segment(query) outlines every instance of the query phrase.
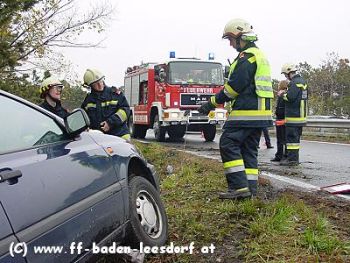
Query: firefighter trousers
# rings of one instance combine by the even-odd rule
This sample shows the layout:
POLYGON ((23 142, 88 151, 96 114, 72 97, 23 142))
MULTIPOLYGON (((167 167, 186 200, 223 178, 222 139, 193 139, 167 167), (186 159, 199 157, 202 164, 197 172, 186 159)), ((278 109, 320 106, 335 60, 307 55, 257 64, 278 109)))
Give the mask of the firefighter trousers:
POLYGON ((286 149, 285 128, 286 130, 285 125, 279 125, 281 126, 276 126, 277 147, 277 151, 275 155, 276 158, 281 159, 285 157, 286 157, 287 153, 286 149))
POLYGON ((299 156, 300 142, 300 138, 302 134, 302 126, 286 126, 286 137, 287 157, 287 161, 294 162, 299 162, 299 156))
POLYGON ((229 190, 238 190, 249 189, 254 196, 257 191, 258 169, 258 162, 257 158, 258 154, 258 148, 260 137, 262 132, 262 128, 241 128, 226 128, 220 138, 220 152, 224 168, 229 190))

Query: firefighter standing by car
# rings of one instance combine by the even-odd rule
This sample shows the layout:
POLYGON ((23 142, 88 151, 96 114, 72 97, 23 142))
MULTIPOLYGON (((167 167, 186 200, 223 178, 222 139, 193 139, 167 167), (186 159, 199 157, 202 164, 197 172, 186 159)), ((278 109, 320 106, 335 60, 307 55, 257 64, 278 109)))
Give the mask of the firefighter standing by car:
POLYGON ((85 85, 91 88, 91 93, 87 95, 81 107, 86 111, 90 119, 90 128, 100 130, 108 134, 118 136, 130 141, 130 134, 127 122, 130 112, 129 105, 123 93, 118 93, 113 89, 105 85, 103 74, 97 70, 93 69, 87 69, 84 75, 84 85, 85 85))
POLYGON ((297 69, 295 65, 290 63, 288 63, 282 66, 281 74, 283 74, 290 81, 288 87, 287 91, 283 94, 283 98, 285 102, 286 147, 287 149, 287 158, 280 163, 282 165, 291 166, 295 166, 299 164, 299 160, 300 138, 302 134, 302 127, 306 125, 307 110, 307 106, 308 94, 307 85, 304 79, 297 73, 297 69))
POLYGON ((285 102, 283 98, 283 94, 287 89, 288 82, 287 80, 283 80, 279 82, 278 87, 277 96, 277 100, 275 112, 276 119, 275 124, 276 128, 277 150, 273 159, 270 160, 273 162, 279 162, 284 158, 286 158, 287 154, 285 138, 285 102))
POLYGON ((269 64, 265 56, 257 47, 254 42, 257 41, 257 36, 253 31, 253 27, 247 22, 241 19, 233 19, 226 24, 222 37, 229 40, 231 46, 237 50, 239 54, 231 65, 227 82, 222 90, 200 107, 199 111, 203 113, 207 114, 219 104, 230 101, 234 101, 231 105, 231 111, 224 126, 224 130, 220 140, 220 151, 228 184, 228 191, 219 194, 219 198, 224 199, 239 199, 248 198, 257 193, 258 177, 258 163, 257 159, 258 151, 258 146, 262 128, 272 126, 272 121, 271 102, 273 95, 269 64))
POLYGON ((51 76, 43 80, 43 81, 40 87, 40 97, 45 100, 39 105, 39 106, 57 115, 62 118, 63 118, 68 115, 68 111, 64 108, 62 107, 61 102, 61 94, 64 87, 61 81, 59 80, 55 77, 51 76))

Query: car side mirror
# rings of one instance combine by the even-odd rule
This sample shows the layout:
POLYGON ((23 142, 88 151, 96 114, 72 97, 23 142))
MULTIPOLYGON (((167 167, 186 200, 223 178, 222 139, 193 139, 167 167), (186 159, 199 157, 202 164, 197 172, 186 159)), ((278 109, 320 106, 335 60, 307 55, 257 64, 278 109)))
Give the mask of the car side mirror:
POLYGON ((87 129, 90 124, 90 122, 89 118, 87 114, 84 110, 80 109, 76 109, 65 117, 64 120, 65 125, 67 133, 73 137, 74 137, 82 132, 87 129))

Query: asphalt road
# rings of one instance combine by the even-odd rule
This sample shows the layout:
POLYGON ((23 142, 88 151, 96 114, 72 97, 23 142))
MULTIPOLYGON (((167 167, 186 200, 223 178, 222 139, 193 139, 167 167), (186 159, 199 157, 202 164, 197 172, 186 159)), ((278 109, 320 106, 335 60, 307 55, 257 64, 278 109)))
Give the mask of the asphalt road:
MULTIPOLYGON (((266 149, 263 137, 260 142, 259 157, 259 169, 267 174, 279 176, 301 182, 302 185, 313 187, 321 187, 345 182, 350 183, 350 144, 345 144, 318 142, 302 140, 300 154, 300 166, 296 167, 287 167, 281 166, 277 163, 269 162, 274 156, 276 149, 266 149)), ((213 142, 206 142, 200 133, 187 133, 183 141, 171 142, 168 137, 164 144, 175 148, 212 158, 220 159, 219 148, 219 134, 217 134, 213 142)), ((146 141, 151 141, 155 142, 153 131, 149 130, 146 137, 146 141)), ((275 138, 272 137, 272 144, 276 145, 275 138)))

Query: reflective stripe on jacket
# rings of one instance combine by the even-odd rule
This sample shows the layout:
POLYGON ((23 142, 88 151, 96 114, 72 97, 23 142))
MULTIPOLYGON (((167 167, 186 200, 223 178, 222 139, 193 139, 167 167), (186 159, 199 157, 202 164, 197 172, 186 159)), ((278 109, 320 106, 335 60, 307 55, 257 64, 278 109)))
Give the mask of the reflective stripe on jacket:
POLYGON ((283 98, 285 102, 285 118, 287 126, 302 126, 306 125, 307 112, 307 108, 308 92, 307 85, 304 79, 299 75, 295 75, 291 80, 290 84, 289 84, 287 92, 284 94, 283 98))
POLYGON ((244 50, 238 55, 231 66, 227 82, 222 90, 209 100, 214 106, 225 103, 230 109, 228 110, 230 113, 226 122, 224 128, 233 127, 259 128, 272 126, 272 122, 271 99, 273 96, 270 80, 270 69, 266 59, 262 52, 260 52, 254 43, 248 43, 244 50), (259 92, 257 92, 257 88, 256 81, 259 85, 259 92))
POLYGON ((127 121, 129 117, 130 112, 129 105, 125 97, 122 93, 118 94, 109 87, 105 86, 103 92, 97 92, 93 90, 90 94, 87 95, 82 105, 82 107, 87 113, 90 119, 90 128, 95 129, 101 130, 100 126, 101 122, 106 121, 110 127, 110 130, 106 133, 113 135, 121 137, 125 135, 130 133, 127 125, 127 121))

